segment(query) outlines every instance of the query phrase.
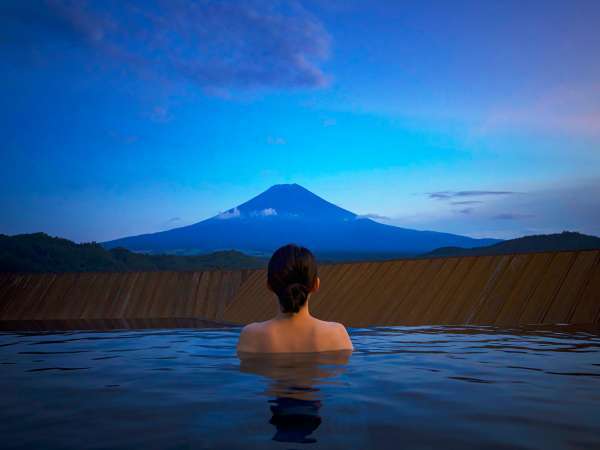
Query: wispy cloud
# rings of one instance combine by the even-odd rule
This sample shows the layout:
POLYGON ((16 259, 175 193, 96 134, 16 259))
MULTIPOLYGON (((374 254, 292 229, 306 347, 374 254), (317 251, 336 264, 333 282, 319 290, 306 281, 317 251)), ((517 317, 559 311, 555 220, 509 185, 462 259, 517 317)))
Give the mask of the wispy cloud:
POLYGON ((168 229, 182 225, 182 219, 179 217, 173 217, 163 222, 161 226, 164 229, 168 229))
POLYGON ((11 42, 24 45, 36 51, 48 50, 48 56, 55 55, 49 42, 60 40, 74 43, 119 66, 131 69, 142 76, 171 81, 186 80, 211 93, 231 89, 274 88, 312 88, 326 86, 328 78, 319 65, 328 58, 330 51, 330 37, 320 21, 296 1, 267 2, 252 0, 242 2, 202 1, 144 1, 126 0, 111 2, 49 0, 40 2, 15 2, 2 8, 0 25, 11 42))
POLYGON ((480 190, 469 190, 467 191, 440 191, 428 193, 426 194, 432 199, 437 199, 444 200, 456 198, 469 197, 496 196, 504 196, 509 195, 516 194, 516 192, 510 191, 502 191, 480 190))
POLYGON ((458 205, 456 206, 463 205, 468 205, 483 204, 484 202, 480 200, 467 200, 465 201, 455 201, 449 202, 453 205, 458 205))
POLYGON ((374 213, 366 213, 368 214, 364 214, 356 215, 356 219, 370 219, 386 221, 391 219, 390 217, 374 213))
POLYGON ((265 209, 257 211, 254 211, 250 214, 257 216, 265 216, 263 217, 270 216, 275 216, 278 214, 277 213, 276 209, 272 208, 265 208, 265 209))
POLYGON ((471 208, 454 209, 451 201, 432 202, 430 210, 417 213, 394 216, 389 223, 399 226, 464 234, 476 237, 488 237, 511 238, 529 234, 538 234, 553 233, 569 230, 600 236, 600 178, 590 178, 576 181, 556 180, 545 185, 539 185, 511 195, 500 195, 491 197, 481 204, 471 208))
POLYGON ((240 210, 236 207, 231 209, 224 212, 219 213, 216 217, 218 219, 225 220, 230 219, 237 218, 241 216, 241 214, 240 210))
POLYGON ((499 220, 515 220, 526 219, 535 217, 535 215, 533 214, 521 213, 502 213, 492 216, 492 219, 499 220))

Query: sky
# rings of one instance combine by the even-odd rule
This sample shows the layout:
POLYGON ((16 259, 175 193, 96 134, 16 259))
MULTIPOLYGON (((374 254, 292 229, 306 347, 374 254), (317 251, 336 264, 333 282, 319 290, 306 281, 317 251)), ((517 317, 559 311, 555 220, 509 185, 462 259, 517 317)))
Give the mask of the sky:
POLYGON ((572 230, 600 236, 600 2, 594 0, 536 1, 253 1, 130 1, 2 0, 0 12, 0 234, 44 232, 78 241, 100 241, 187 225, 215 215, 245 201, 277 183, 297 183, 341 207, 391 225, 485 237, 507 238, 572 230))

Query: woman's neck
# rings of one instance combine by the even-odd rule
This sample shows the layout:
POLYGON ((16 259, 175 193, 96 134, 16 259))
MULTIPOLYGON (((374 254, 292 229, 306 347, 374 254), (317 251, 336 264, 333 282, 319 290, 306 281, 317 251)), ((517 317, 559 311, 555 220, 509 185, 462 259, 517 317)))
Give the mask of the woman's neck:
POLYGON ((309 311, 308 298, 306 302, 297 313, 284 312, 280 310, 277 315, 275 319, 282 320, 292 320, 296 321, 308 319, 312 317, 309 311))

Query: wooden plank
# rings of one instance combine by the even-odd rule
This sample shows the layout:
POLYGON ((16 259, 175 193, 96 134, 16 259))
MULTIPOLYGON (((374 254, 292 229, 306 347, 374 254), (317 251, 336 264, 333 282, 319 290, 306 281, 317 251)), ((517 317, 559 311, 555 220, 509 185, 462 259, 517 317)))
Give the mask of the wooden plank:
POLYGON ((118 273, 111 273, 106 272, 102 273, 98 273, 97 287, 93 291, 86 295, 85 304, 85 308, 80 313, 80 318, 93 319, 110 318, 106 314, 107 306, 112 303, 114 297, 118 295, 119 290, 126 280, 126 274, 118 273))
POLYGON ((194 318, 197 305, 197 298, 198 288, 200 283, 200 279, 202 275, 202 272, 196 271, 191 273, 190 280, 190 299, 188 305, 185 312, 187 317, 194 318))
POLYGON ((164 295, 168 295, 164 287, 168 285, 173 272, 165 271, 156 273, 154 279, 156 280, 152 287, 152 291, 148 294, 144 308, 144 317, 152 318, 161 317, 161 310, 165 302, 164 295))
POLYGON ((342 278, 349 269, 349 264, 331 264, 327 273, 323 273, 319 275, 321 279, 319 291, 316 293, 311 295, 310 306, 311 313, 322 319, 327 312, 330 305, 328 299, 331 295, 335 295, 335 291, 338 287, 339 280, 342 278))
POLYGON ((411 286, 403 300, 394 310, 390 315, 394 324, 403 325, 411 325, 410 312, 416 307, 423 295, 427 290, 431 282, 441 270, 445 262, 443 258, 430 259, 422 271, 411 286))
POLYGON ((215 310, 213 316, 213 320, 216 320, 221 317, 224 309, 225 303, 227 300, 227 292, 229 291, 229 287, 232 278, 231 271, 219 271, 221 274, 221 278, 217 286, 217 294, 214 302, 215 310))
POLYGON ((4 273, 0 273, 0 313, 2 309, 2 302, 5 297, 5 292, 11 288, 15 281, 19 276, 19 274, 4 273))
POLYGON ((481 317, 480 311, 481 312, 488 300, 489 296, 493 294, 495 288, 502 278, 506 269, 510 264, 513 258, 513 255, 503 255, 496 258, 491 271, 480 293, 474 297, 472 302, 468 305, 464 315, 466 324, 479 323, 478 321, 481 317))
POLYGON ((520 318, 525 307, 531 296, 543 278, 544 275, 549 268, 554 255, 554 253, 544 253, 532 254, 531 259, 517 283, 506 299, 495 319, 495 324, 506 326, 513 325, 519 322, 520 318))
POLYGON ((571 323, 585 324, 596 323, 600 322, 600 252, 597 252, 595 262, 588 281, 582 293, 580 300, 576 306, 574 311, 570 319, 571 323))
POLYGON ((61 319, 77 319, 81 318, 83 312, 89 296, 97 289, 105 289, 105 286, 99 283, 99 274, 95 272, 80 274, 76 284, 69 293, 68 299, 65 303, 65 309, 61 313, 61 319))
POLYGON ((242 283, 241 280, 241 273, 238 271, 230 271, 230 280, 226 288, 224 296, 224 300, 221 306, 220 312, 217 320, 222 320, 224 312, 240 288, 242 283))
POLYGON ((135 307, 135 315, 128 309, 125 317, 140 318, 149 318, 153 317, 152 313, 152 309, 155 302, 159 304, 161 300, 158 294, 161 286, 167 276, 168 272, 151 272, 149 277, 145 277, 142 283, 140 283, 141 289, 137 294, 139 298, 135 307))
POLYGON ((176 315, 183 300, 178 289, 178 273, 173 271, 169 271, 166 283, 161 288, 160 300, 157 304, 159 313, 156 317, 161 318, 170 318, 168 317, 178 318, 176 315))
POLYGON ((381 325, 397 325, 401 324, 401 315, 404 310, 404 304, 414 286, 430 264, 432 260, 424 259, 422 260, 407 260, 399 268, 391 282, 389 288, 384 291, 380 299, 380 305, 376 307, 377 313, 375 317, 375 323, 381 325))
POLYGON ((355 302, 356 306, 352 309, 352 314, 355 319, 353 322, 355 326, 367 326, 373 324, 368 319, 369 315, 376 308, 374 308, 380 301, 378 294, 382 292, 381 288, 385 283, 387 279, 393 271, 395 264, 394 262, 387 261, 379 263, 375 272, 364 285, 359 294, 360 298, 355 302))
POLYGON ((207 307, 209 286, 210 280, 210 271, 205 271, 202 275, 197 291, 196 296, 196 308, 194 313, 195 317, 201 318, 205 318, 207 307))
POLYGON ((19 292, 22 292, 26 283, 27 275, 21 274, 15 274, 6 285, 2 292, 2 294, 0 297, 0 318, 5 320, 9 318, 8 313, 19 292))
POLYGON ((78 310, 78 316, 73 319, 80 319, 83 324, 88 318, 89 312, 94 304, 97 303, 97 298, 101 292, 104 293, 109 289, 109 280, 111 280, 109 273, 101 272, 94 272, 95 280, 89 291, 80 293, 81 299, 81 304, 78 310))
POLYGON ((573 305, 577 302, 596 260, 596 251, 583 251, 578 253, 576 258, 561 286, 557 294, 554 298, 546 314, 542 320, 542 323, 566 323, 571 314, 573 305))
POLYGON ((430 307, 423 317, 423 323, 432 324, 444 324, 447 318, 442 315, 448 304, 453 299, 456 292, 459 288, 476 262, 476 257, 472 256, 470 257, 461 257, 458 262, 454 270, 449 276, 447 283, 444 287, 435 297, 430 307))
POLYGON ((219 271, 211 271, 209 279, 208 294, 205 312, 204 318, 210 320, 214 320, 216 313, 216 304, 218 301, 218 292, 219 284, 221 281, 222 273, 219 271))
POLYGON ((501 262, 501 258, 496 256, 478 256, 473 266, 444 309, 442 315, 446 324, 465 324, 468 320, 482 294, 494 279, 494 275, 498 270, 498 266, 501 262))
POLYGON ((14 314, 25 295, 30 292, 33 277, 41 275, 23 274, 19 274, 14 278, 12 283, 7 288, 3 295, 0 312, 4 320, 10 320, 15 318, 14 314))
POLYGON ((406 261, 394 261, 389 263, 389 269, 382 280, 371 293, 371 300, 369 303, 369 307, 364 313, 364 321, 369 324, 375 325, 384 323, 384 319, 388 317, 388 312, 398 298, 396 296, 398 287, 402 282, 407 272, 406 267, 406 261))
POLYGON ((533 259, 533 254, 514 254, 498 279, 494 287, 483 296, 479 307, 474 316, 473 323, 489 325, 494 323, 504 304, 514 289, 522 278, 528 266, 533 259))
POLYGON ((46 296, 51 289, 59 277, 55 274, 36 274, 28 277, 26 284, 23 285, 24 289, 16 298, 11 309, 12 315, 11 319, 17 320, 30 319, 35 319, 40 308, 42 308, 46 300, 46 296))
POLYGON ((557 293, 575 258, 575 252, 559 252, 554 254, 548 268, 523 310, 519 319, 518 323, 525 324, 536 324, 541 323, 545 314, 557 293))
POLYGON ((6 299, 3 303, 3 318, 6 320, 14 320, 19 317, 19 308, 27 307, 29 305, 23 305, 28 296, 32 294, 32 290, 36 289, 36 284, 42 275, 24 274, 17 284, 16 282, 6 294, 6 299))
POLYGON ((55 280, 50 287, 44 297, 43 302, 39 306, 34 308, 26 317, 20 317, 24 319, 43 319, 48 320, 59 319, 63 301, 68 294, 69 290, 73 287, 77 278, 77 273, 67 273, 63 274, 57 275, 55 280))
POLYGON ((359 264, 355 269, 352 277, 347 282, 347 286, 345 286, 344 294, 340 293, 335 304, 336 308, 332 310, 332 315, 326 320, 338 320, 343 323, 350 326, 359 326, 363 325, 361 317, 354 314, 354 311, 360 307, 360 304, 365 300, 364 293, 365 289, 376 272, 381 266, 380 262, 359 264))
POLYGON ((141 276, 141 272, 133 272, 124 277, 124 282, 119 290, 117 295, 109 300, 104 310, 99 313, 103 315, 99 317, 116 318, 127 318, 126 312, 130 306, 130 302, 132 302, 132 294, 137 282, 141 276))
POLYGON ((320 279, 321 286, 318 292, 313 292, 311 295, 310 305, 311 311, 316 311, 320 302, 322 301, 323 296, 323 292, 326 292, 330 285, 329 281, 335 273, 336 269, 336 266, 331 264, 327 264, 325 265, 320 265, 318 269, 318 276, 320 279))
MULTIPOLYGON (((250 298, 248 293, 257 289, 259 283, 263 282, 264 272, 262 271, 253 271, 240 288, 223 314, 223 320, 230 322, 237 323, 243 322, 246 317, 251 320, 248 316, 244 316, 244 310, 248 307, 246 300, 250 298)), ((205 287, 201 288, 200 291, 205 290, 207 285, 206 276, 203 282, 205 287)), ((204 296, 204 293, 198 295, 204 296)))
POLYGON ((191 301, 189 282, 190 277, 188 272, 174 272, 175 278, 174 276, 175 283, 172 291, 170 295, 173 300, 172 315, 166 317, 185 318, 186 316, 186 311, 191 301))
POLYGON ((338 306, 337 303, 349 289, 349 284, 353 281, 355 267, 351 264, 345 263, 339 265, 337 275, 335 279, 331 279, 325 283, 320 293, 320 303, 313 308, 314 313, 318 315, 321 319, 326 320, 333 315, 335 315, 335 311, 338 306))
POLYGON ((245 293, 244 297, 238 299, 240 317, 240 321, 245 322, 246 317, 248 321, 257 321, 264 320, 265 312, 269 309, 270 298, 266 284, 267 282, 267 274, 266 270, 262 270, 258 272, 257 271, 255 283, 245 293))
POLYGON ((406 322, 408 323, 417 325, 427 323, 424 319, 428 310, 435 298, 444 288, 450 276, 458 263, 458 258, 444 258, 440 260, 441 267, 439 271, 432 276, 423 287, 423 290, 415 304, 408 313, 406 317, 406 322))

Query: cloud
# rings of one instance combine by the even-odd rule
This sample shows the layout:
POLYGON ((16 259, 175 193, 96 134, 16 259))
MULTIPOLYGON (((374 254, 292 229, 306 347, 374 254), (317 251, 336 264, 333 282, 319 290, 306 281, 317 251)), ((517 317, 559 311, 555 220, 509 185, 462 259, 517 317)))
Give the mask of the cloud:
POLYGON ((471 214, 473 212, 474 208, 464 208, 460 210, 458 210, 459 213, 464 214, 471 214))
POLYGON ((436 191, 438 192, 427 193, 430 199, 439 199, 443 200, 455 198, 466 197, 494 196, 502 196, 516 194, 516 192, 510 191, 498 191, 476 190, 472 190, 468 191, 436 191))
POLYGON ((161 223, 161 228, 166 229, 168 229, 181 225, 182 219, 179 217, 173 217, 161 223))
POLYGON ((431 202, 431 208, 417 213, 406 213, 394 217, 389 223, 397 226, 448 232, 478 237, 512 238, 525 235, 555 233, 565 230, 577 231, 588 234, 600 236, 600 177, 568 181, 558 179, 543 185, 537 184, 533 187, 515 195, 500 195, 491 197, 471 211, 457 210, 452 208, 451 201, 431 202))
POLYGON ((355 219, 368 219, 381 220, 385 221, 387 220, 391 220, 391 218, 387 216, 377 214, 373 213, 370 213, 366 214, 356 215, 355 219))
POLYGON ((278 88, 317 88, 327 85, 329 79, 320 66, 330 55, 330 36, 320 21, 296 1, 269 2, 249 0, 243 2, 201 1, 145 1, 125 0, 113 2, 49 0, 44 2, 10 2, 0 7, 0 25, 9 42, 19 44, 33 51, 46 51, 48 59, 57 54, 51 42, 61 41, 79 46, 112 63, 115 68, 125 67, 145 78, 149 77, 164 81, 188 81, 208 92, 226 92, 230 89, 278 88))
POLYGON ((253 215, 264 216, 275 216, 277 215, 277 211, 273 208, 266 208, 264 209, 259 211, 255 211, 254 210, 253 215))
POLYGON ((267 144, 272 145, 285 145, 287 142, 284 138, 280 137, 276 137, 270 136, 267 139, 267 144))
POLYGON ((241 216, 241 213, 237 207, 234 208, 220 213, 215 217, 218 219, 226 220, 228 219, 237 218, 241 216))
POLYGON ((502 213, 492 216, 492 219, 499 220, 515 220, 526 219, 535 217, 535 215, 534 214, 512 213, 502 213))
POLYGON ((476 200, 467 200, 465 201, 455 201, 449 202, 453 205, 467 205, 482 204, 483 202, 484 201, 476 200))

